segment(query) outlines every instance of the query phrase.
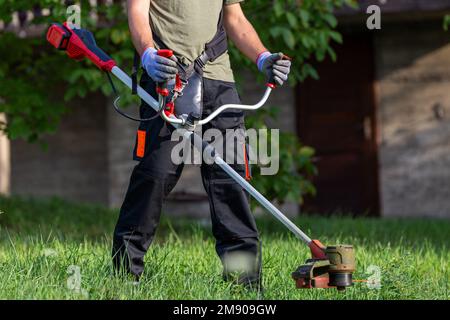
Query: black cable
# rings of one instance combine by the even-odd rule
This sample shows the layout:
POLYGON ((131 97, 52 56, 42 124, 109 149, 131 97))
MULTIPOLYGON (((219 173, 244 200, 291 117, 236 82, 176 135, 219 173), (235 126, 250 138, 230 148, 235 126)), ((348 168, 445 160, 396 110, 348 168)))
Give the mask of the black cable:
POLYGON ((123 111, 119 108, 118 103, 121 98, 115 86, 109 73, 107 72, 106 71, 107 76, 112 88, 113 92, 116 97, 116 98, 113 103, 114 108, 118 113, 124 117, 133 121, 142 122, 146 122, 151 121, 159 117, 162 110, 162 107, 161 109, 157 111, 157 114, 149 118, 139 118, 129 115, 123 111))

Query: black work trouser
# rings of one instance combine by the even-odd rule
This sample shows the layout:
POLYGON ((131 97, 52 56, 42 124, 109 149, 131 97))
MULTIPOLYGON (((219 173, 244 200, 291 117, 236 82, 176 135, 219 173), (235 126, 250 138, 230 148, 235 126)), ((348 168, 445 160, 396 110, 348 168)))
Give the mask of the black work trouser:
MULTIPOLYGON (((144 269, 144 257, 154 237, 160 218, 163 201, 175 186, 182 172, 183 164, 177 165, 172 162, 171 153, 173 146, 179 142, 171 141, 173 127, 158 117, 149 122, 142 122, 139 127, 133 159, 140 161, 133 170, 128 188, 114 233, 113 244, 113 260, 115 269, 128 272, 139 279, 144 269)), ((260 257, 258 253, 259 241, 257 228, 249 206, 249 195, 216 164, 207 164, 203 162, 200 167, 204 187, 209 197, 213 234, 216 240, 216 251, 220 258, 224 267, 225 279, 233 269, 227 267, 229 263, 233 264, 234 254, 238 260, 244 255, 251 266, 245 273, 239 274, 240 280, 254 282, 259 280, 260 257), (231 257, 231 261, 226 257, 231 257)), ((229 103, 241 103, 234 83, 207 79, 203 79, 203 118, 221 105, 229 103)), ((244 116, 241 110, 230 109, 201 129, 215 128, 220 130, 244 128, 244 116)), ((156 97, 155 86, 151 79, 144 73, 140 85, 154 97, 156 97)), ((157 114, 152 108, 143 102, 141 106, 141 118, 147 118, 157 114)), ((249 177, 248 167, 244 164, 229 164, 243 177, 249 177)))

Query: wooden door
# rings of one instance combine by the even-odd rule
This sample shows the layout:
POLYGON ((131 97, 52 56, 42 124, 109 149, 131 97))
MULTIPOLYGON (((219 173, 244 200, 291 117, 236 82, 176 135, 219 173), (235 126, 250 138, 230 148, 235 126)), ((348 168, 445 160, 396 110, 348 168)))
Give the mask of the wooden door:
POLYGON ((371 35, 344 35, 344 45, 336 46, 337 62, 328 60, 316 65, 321 80, 308 79, 297 87, 297 118, 299 137, 304 144, 314 147, 316 150, 319 173, 314 181, 317 188, 317 196, 306 199, 305 208, 308 212, 331 213, 338 211, 344 213, 378 215, 379 210, 377 142, 377 131, 375 93, 374 53, 371 35))

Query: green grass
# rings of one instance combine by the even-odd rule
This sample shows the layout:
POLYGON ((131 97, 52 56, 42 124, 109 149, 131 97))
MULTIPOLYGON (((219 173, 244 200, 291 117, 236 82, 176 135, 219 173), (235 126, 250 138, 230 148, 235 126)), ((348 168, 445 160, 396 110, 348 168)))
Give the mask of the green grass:
POLYGON ((223 282, 220 277, 221 266, 214 250, 214 243, 209 227, 195 221, 163 220, 157 237, 146 257, 146 272, 139 287, 126 281, 112 276, 110 259, 111 235, 117 215, 117 211, 94 206, 72 204, 56 199, 43 201, 14 198, 0 198, 0 299, 244 299, 449 299, 449 246, 450 222, 445 220, 391 219, 300 217, 296 222, 307 232, 326 244, 347 243, 355 245, 357 257, 357 270, 353 278, 366 280, 369 275, 366 271, 370 265, 377 265, 381 271, 381 289, 369 289, 365 283, 358 283, 343 294, 330 289, 296 290, 289 274, 309 257, 308 249, 270 217, 258 221, 263 241, 263 268, 265 292, 263 296, 223 282), (73 285, 73 266, 80 267, 81 289, 73 285))

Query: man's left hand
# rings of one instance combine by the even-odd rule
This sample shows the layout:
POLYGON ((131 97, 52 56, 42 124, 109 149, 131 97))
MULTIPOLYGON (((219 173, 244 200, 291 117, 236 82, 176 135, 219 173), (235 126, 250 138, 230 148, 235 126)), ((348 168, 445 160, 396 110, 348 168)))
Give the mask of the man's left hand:
POLYGON ((267 79, 274 79, 276 85, 282 86, 288 79, 288 76, 290 72, 291 62, 290 60, 283 59, 284 55, 283 53, 272 54, 269 52, 265 52, 260 54, 257 60, 258 69, 262 72, 266 74, 267 79))

